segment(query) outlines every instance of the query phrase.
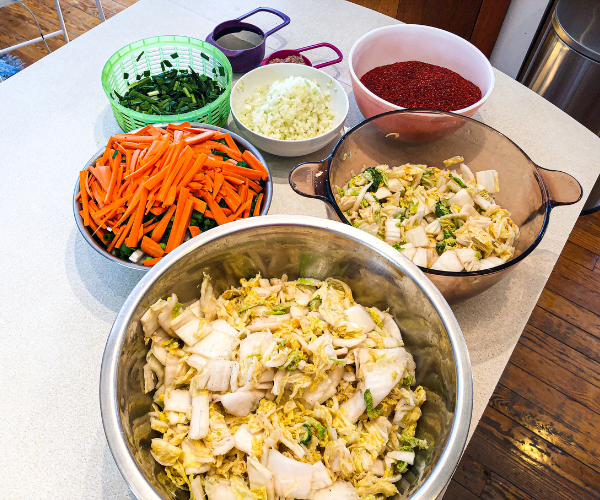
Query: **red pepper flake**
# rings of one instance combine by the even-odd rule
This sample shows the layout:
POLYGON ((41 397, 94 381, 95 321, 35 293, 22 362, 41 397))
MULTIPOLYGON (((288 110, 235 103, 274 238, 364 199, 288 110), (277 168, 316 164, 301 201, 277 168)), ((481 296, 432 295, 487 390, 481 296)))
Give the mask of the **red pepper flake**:
POLYGON ((480 100, 482 96, 481 90, 474 84, 449 69, 418 61, 406 61, 383 66, 377 67, 368 72, 360 79, 365 87, 379 97, 391 103, 404 108, 413 109, 422 108, 446 111, 454 111, 463 109, 470 106, 480 100))

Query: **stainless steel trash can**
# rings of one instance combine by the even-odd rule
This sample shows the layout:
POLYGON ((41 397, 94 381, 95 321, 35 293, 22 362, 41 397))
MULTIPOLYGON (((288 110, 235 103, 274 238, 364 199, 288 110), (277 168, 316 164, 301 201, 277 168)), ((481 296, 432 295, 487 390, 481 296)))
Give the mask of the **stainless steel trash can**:
MULTIPOLYGON (((554 11, 552 20, 537 51, 524 75, 522 83, 557 106, 596 134, 600 136, 600 0, 559 0, 554 11)), ((600 178, 598 179, 584 207, 583 213, 590 213, 600 209, 600 178)))

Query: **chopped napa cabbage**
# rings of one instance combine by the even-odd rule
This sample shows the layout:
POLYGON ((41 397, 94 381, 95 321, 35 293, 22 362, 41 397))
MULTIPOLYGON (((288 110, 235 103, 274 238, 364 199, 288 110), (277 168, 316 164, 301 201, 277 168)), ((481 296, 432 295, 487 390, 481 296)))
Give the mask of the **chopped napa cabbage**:
MULTIPOLYGON (((145 390, 153 394, 153 410, 150 414, 150 427, 162 436, 151 441, 151 453, 175 487, 190 491, 190 498, 201 500, 206 493, 208 500, 274 500, 278 497, 327 500, 332 496, 355 500, 360 496, 379 500, 396 490, 389 485, 407 469, 414 454, 413 449, 430 445, 414 436, 426 395, 422 387, 410 388, 415 375, 415 362, 402 346, 402 335, 394 318, 389 312, 355 303, 351 289, 339 279, 264 279, 259 275, 216 297, 208 276, 203 277, 199 300, 186 307, 178 304, 176 295, 158 301, 143 315, 144 336, 151 344, 143 370, 145 390)), ((372 183, 365 178, 356 188, 372 183)))

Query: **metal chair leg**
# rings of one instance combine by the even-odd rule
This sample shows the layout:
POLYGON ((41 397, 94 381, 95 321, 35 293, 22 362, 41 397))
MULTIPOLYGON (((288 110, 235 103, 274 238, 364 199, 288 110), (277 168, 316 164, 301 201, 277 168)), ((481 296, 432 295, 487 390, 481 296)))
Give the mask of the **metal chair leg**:
POLYGON ((64 21, 61 8, 59 2, 59 0, 55 0, 55 5, 57 12, 57 13, 65 41, 67 43, 69 43, 69 39, 68 35, 64 21))
POLYGON ((99 17, 101 21, 102 22, 104 22, 106 19, 103 10, 102 3, 101 5, 101 0, 95 0, 95 1, 97 8, 99 17))

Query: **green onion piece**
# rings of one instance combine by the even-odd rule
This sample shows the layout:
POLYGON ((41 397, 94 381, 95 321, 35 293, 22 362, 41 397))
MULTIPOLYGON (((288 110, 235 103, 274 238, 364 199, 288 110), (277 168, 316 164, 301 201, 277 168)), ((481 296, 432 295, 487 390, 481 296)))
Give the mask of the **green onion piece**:
POLYGON ((141 58, 144 53, 144 51, 142 51, 138 56, 136 60, 136 62, 139 62, 141 58))
POLYGON ((205 59, 205 60, 209 60, 210 59, 209 56, 202 52, 201 53, 201 57, 205 59))
POLYGON ((123 74, 123 79, 126 80, 129 78, 129 74, 126 72, 124 73, 123 74))

